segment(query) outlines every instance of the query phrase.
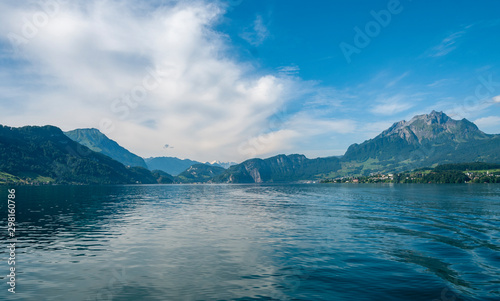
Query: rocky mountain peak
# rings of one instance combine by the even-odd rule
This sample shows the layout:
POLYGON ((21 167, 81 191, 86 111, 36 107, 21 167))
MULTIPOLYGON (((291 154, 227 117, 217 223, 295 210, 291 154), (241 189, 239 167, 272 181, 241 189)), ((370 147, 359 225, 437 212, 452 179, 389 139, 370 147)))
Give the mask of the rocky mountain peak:
POLYGON ((441 111, 442 112, 437 112, 433 110, 430 114, 428 114, 418 115, 412 118, 406 125, 410 125, 415 122, 420 121, 424 122, 428 125, 435 124, 441 124, 439 125, 445 124, 450 121, 455 121, 441 111))
POLYGON ((454 140, 459 139, 467 139, 473 136, 478 137, 486 135, 477 128, 478 127, 466 119, 456 120, 451 118, 442 112, 437 112, 433 110, 430 114, 417 115, 409 121, 404 120, 393 124, 390 128, 380 134, 378 137, 398 136, 411 143, 422 143, 423 140, 433 140, 439 138, 444 138, 454 140))

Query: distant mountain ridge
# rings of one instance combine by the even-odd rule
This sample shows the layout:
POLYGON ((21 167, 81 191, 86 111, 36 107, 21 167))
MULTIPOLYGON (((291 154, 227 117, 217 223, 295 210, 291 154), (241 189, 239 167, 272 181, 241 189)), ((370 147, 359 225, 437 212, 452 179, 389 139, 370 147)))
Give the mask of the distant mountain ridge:
POLYGON ((126 166, 135 166, 147 168, 147 166, 144 159, 132 153, 118 144, 118 143, 112 140, 95 128, 90 128, 88 129, 77 129, 65 132, 66 135, 73 140, 87 147, 96 152, 102 153, 123 164, 126 166))
POLYGON ((170 174, 176 176, 187 170, 189 168, 194 165, 202 164, 210 166, 222 167, 222 168, 226 169, 230 166, 238 164, 234 162, 225 162, 217 161, 207 162, 203 163, 198 161, 187 159, 180 159, 176 157, 151 157, 145 159, 148 169, 153 170, 161 170, 170 174))
POLYGON ((146 158, 145 161, 149 170, 161 170, 170 174, 174 176, 178 175, 187 169, 191 166, 195 164, 204 164, 197 161, 186 159, 181 159, 174 157, 152 157, 150 158, 146 158))
POLYGON ((93 151, 67 137, 59 128, 52 126, 28 126, 17 128, 5 126, 0 126, 0 172, 13 175, 26 182, 72 184, 130 184, 139 183, 148 184, 157 183, 156 178, 146 169, 138 167, 129 168, 105 155, 93 151))
POLYGON ((0 182, 35 177, 41 181, 60 183, 106 184, 139 183, 273 183, 280 182, 313 181, 328 178, 408 171, 424 167, 434 167, 439 164, 481 162, 500 163, 500 135, 485 134, 473 123, 466 119, 454 120, 442 112, 434 112, 416 116, 410 120, 397 122, 374 138, 350 146, 344 156, 309 159, 300 154, 280 155, 265 159, 253 158, 225 169, 219 166, 223 162, 201 163, 193 160, 170 157, 149 158, 144 160, 128 151, 95 129, 82 129, 69 132, 65 134, 58 128, 49 126, 13 128, 4 126, 0 127, 0 182), (151 171, 140 167, 128 168, 112 158, 120 159, 130 165, 145 162, 151 171), (77 141, 90 146, 99 153, 93 151, 77 141))
POLYGON ((194 164, 178 175, 174 177, 174 181, 178 183, 202 183, 207 182, 216 176, 226 171, 223 167, 205 164, 194 164))
MULTIPOLYGON (((93 128, 87 128, 83 129, 77 129, 65 132, 66 135, 73 140, 87 147, 96 152, 98 152, 108 156, 127 166, 136 166, 146 168, 152 171, 160 170, 174 176, 181 173, 193 165, 202 163, 194 160, 186 159, 181 159, 174 157, 153 157, 145 159, 138 156, 121 146, 115 141, 109 138, 97 129, 93 128)), ((215 161, 203 163, 204 164, 226 168, 237 163, 231 162, 226 162, 215 161)))
POLYGON ((222 168, 226 169, 234 165, 239 164, 235 162, 222 162, 217 160, 215 161, 209 162, 205 162, 205 164, 206 164, 214 166, 222 167, 222 168))
POLYGON ((240 164, 232 166, 223 173, 213 178, 211 182, 218 183, 254 183, 277 182, 282 182, 306 180, 313 180, 321 178, 328 174, 341 168, 340 161, 337 157, 332 157, 312 159, 308 159, 303 155, 294 154, 292 155, 280 155, 265 159, 249 159, 240 164))

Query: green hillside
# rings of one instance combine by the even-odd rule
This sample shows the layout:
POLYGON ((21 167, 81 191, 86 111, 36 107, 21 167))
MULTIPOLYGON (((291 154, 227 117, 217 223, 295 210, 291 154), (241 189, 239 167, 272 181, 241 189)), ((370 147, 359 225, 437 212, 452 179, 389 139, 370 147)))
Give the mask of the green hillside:
POLYGON ((216 176, 226 171, 221 167, 204 164, 194 164, 174 178, 174 181, 178 183, 200 183, 207 182, 216 176))
POLYGON ((47 183, 74 184, 120 184, 143 183, 157 183, 156 179, 148 170, 141 168, 129 168, 105 155, 94 152, 67 137, 59 128, 51 126, 29 126, 18 128, 0 126, 0 171, 18 178, 27 183, 47 183))
POLYGON ((239 164, 232 166, 220 175, 213 178, 212 181, 218 183, 253 183, 276 182, 282 182, 306 180, 312 180, 324 178, 328 173, 335 172, 341 168, 340 161, 338 158, 334 157, 311 159, 306 158, 304 155, 279 155, 265 159, 251 159, 239 164))
POLYGON ((93 151, 104 154, 125 165, 133 167, 135 166, 147 168, 147 166, 144 159, 132 153, 118 144, 117 142, 113 141, 96 129, 76 129, 76 130, 65 132, 66 135, 73 140, 87 147, 93 151))

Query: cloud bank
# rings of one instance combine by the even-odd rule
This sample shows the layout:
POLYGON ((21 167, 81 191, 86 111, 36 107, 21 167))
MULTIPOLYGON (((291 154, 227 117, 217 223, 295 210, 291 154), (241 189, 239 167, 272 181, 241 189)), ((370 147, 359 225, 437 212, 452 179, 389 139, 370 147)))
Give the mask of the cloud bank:
MULTIPOLYGON (((91 1, 75 2, 59 1, 34 2, 30 5, 8 2, 0 3, 0 34, 2 38, 2 57, 9 59, 8 67, 0 73, 0 90, 5 91, 1 106, 2 123, 13 126, 53 124, 67 130, 84 127, 98 128, 119 143, 141 156, 176 156, 202 160, 224 159, 237 161, 253 156, 272 154, 287 150, 297 142, 302 134, 294 129, 285 129, 289 115, 282 116, 279 128, 273 129, 271 120, 300 92, 301 81, 278 74, 262 74, 247 62, 239 62, 227 55, 230 46, 226 36, 213 30, 225 10, 214 3, 175 1, 160 4, 138 4, 132 1, 91 1), (272 132, 277 134, 251 152, 242 150, 251 140, 272 132), (164 148, 167 143, 172 147, 164 148)), ((260 42, 263 28, 258 18, 255 24, 260 42)))

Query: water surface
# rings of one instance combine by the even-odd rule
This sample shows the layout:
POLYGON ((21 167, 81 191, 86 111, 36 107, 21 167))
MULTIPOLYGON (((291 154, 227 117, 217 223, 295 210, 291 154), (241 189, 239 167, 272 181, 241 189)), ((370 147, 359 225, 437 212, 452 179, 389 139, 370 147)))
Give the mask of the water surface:
MULTIPOLYGON (((181 185, 17 187, 17 294, 7 293, 8 286, 4 284, 0 300, 352 300, 500 300, 500 185, 323 185, 181 185)), ((6 235, 2 235, 2 260, 0 277, 3 283, 8 272, 6 235)), ((6 202, 1 202, 0 209, 3 215, 1 229, 6 229, 6 202)), ((6 187, 0 187, 0 194, 6 199, 6 187)))

